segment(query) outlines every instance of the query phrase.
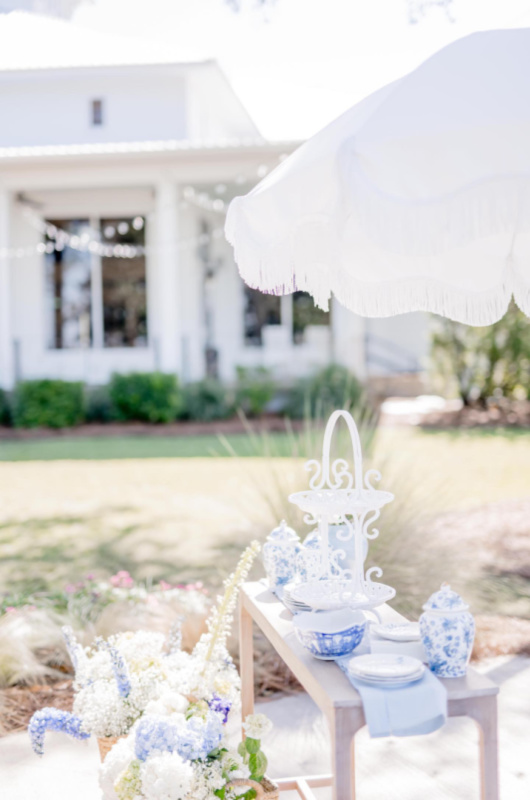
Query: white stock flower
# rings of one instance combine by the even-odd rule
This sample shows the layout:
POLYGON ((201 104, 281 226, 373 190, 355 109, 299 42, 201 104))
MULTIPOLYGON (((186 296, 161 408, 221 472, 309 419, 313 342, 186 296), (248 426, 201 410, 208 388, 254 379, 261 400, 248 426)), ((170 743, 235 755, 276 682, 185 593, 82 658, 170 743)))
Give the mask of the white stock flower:
POLYGON ((189 794, 193 784, 194 772, 192 765, 181 758, 178 754, 174 753, 163 753, 149 758, 141 766, 142 789, 145 800, 185 800, 189 794))
POLYGON ((260 713, 247 716, 243 725, 246 735, 250 738, 260 740, 272 729, 273 725, 266 715, 260 713))

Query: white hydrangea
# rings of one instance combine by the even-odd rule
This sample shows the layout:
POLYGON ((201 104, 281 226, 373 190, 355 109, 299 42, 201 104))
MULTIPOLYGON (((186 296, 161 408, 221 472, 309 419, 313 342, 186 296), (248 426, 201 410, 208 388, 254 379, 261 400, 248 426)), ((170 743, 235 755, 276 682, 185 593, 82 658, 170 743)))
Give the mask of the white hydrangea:
POLYGON ((247 736, 253 739, 261 740, 273 727, 272 723, 265 714, 258 714, 248 715, 243 723, 243 727, 247 736))
POLYGON ((114 789, 114 785, 117 779, 122 772, 127 769, 134 757, 134 736, 130 736, 118 741, 109 752, 100 768, 99 775, 99 783, 102 793, 102 800, 118 800, 118 797, 114 789))
POLYGON ((191 763, 185 761, 176 753, 162 753, 162 754, 150 757, 141 767, 142 789, 145 800, 185 800, 189 796, 193 785, 194 771, 191 763))
POLYGON ((151 700, 145 707, 145 713, 164 716, 178 714, 182 714, 187 710, 189 703, 188 699, 180 693, 167 688, 163 688, 155 699, 151 700))

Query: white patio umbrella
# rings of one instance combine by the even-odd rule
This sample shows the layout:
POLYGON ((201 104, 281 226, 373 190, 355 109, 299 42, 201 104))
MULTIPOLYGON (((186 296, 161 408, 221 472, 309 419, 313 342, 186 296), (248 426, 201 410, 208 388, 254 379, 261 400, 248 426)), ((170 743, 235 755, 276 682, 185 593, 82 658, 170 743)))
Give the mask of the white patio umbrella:
POLYGON ((512 295, 525 314, 530 315, 530 28, 477 33, 447 46, 410 74, 367 97, 303 145, 247 195, 233 199, 225 227, 244 281, 265 292, 283 294, 298 290, 310 291, 318 305, 326 309, 332 294, 346 307, 364 316, 387 316, 415 310, 431 311, 473 325, 488 325, 503 316, 512 295))

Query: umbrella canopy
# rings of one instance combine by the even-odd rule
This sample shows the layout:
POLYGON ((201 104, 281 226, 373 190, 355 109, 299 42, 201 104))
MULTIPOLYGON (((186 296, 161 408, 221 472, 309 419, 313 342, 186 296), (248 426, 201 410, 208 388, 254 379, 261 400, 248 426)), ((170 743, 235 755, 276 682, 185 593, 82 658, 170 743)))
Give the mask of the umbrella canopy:
POLYGON ((523 312, 530 313, 530 28, 477 33, 447 46, 410 74, 369 96, 303 145, 247 195, 232 200, 225 229, 242 276, 250 286, 277 295, 299 290, 310 291, 319 307, 327 308, 331 296, 359 315, 378 317, 418 310, 431 311, 472 325, 487 325, 502 317, 513 295, 523 312))

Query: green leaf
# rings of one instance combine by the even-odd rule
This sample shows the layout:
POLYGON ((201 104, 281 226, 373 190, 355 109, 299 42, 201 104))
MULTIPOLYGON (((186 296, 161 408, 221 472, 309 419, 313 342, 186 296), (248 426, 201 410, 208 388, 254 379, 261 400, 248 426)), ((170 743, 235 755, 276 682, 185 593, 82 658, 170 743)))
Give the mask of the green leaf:
POLYGON ((251 754, 257 753, 260 749, 260 740, 247 737, 245 740, 245 744, 247 752, 251 754))
POLYGON ((262 751, 258 751, 257 753, 251 755, 249 759, 249 769, 251 773, 250 778, 259 782, 263 779, 267 766, 268 762, 266 757, 262 751))
POLYGON ((247 751, 245 742, 243 740, 238 746, 237 751, 238 749, 238 754, 244 759, 246 760, 247 755, 247 751))

